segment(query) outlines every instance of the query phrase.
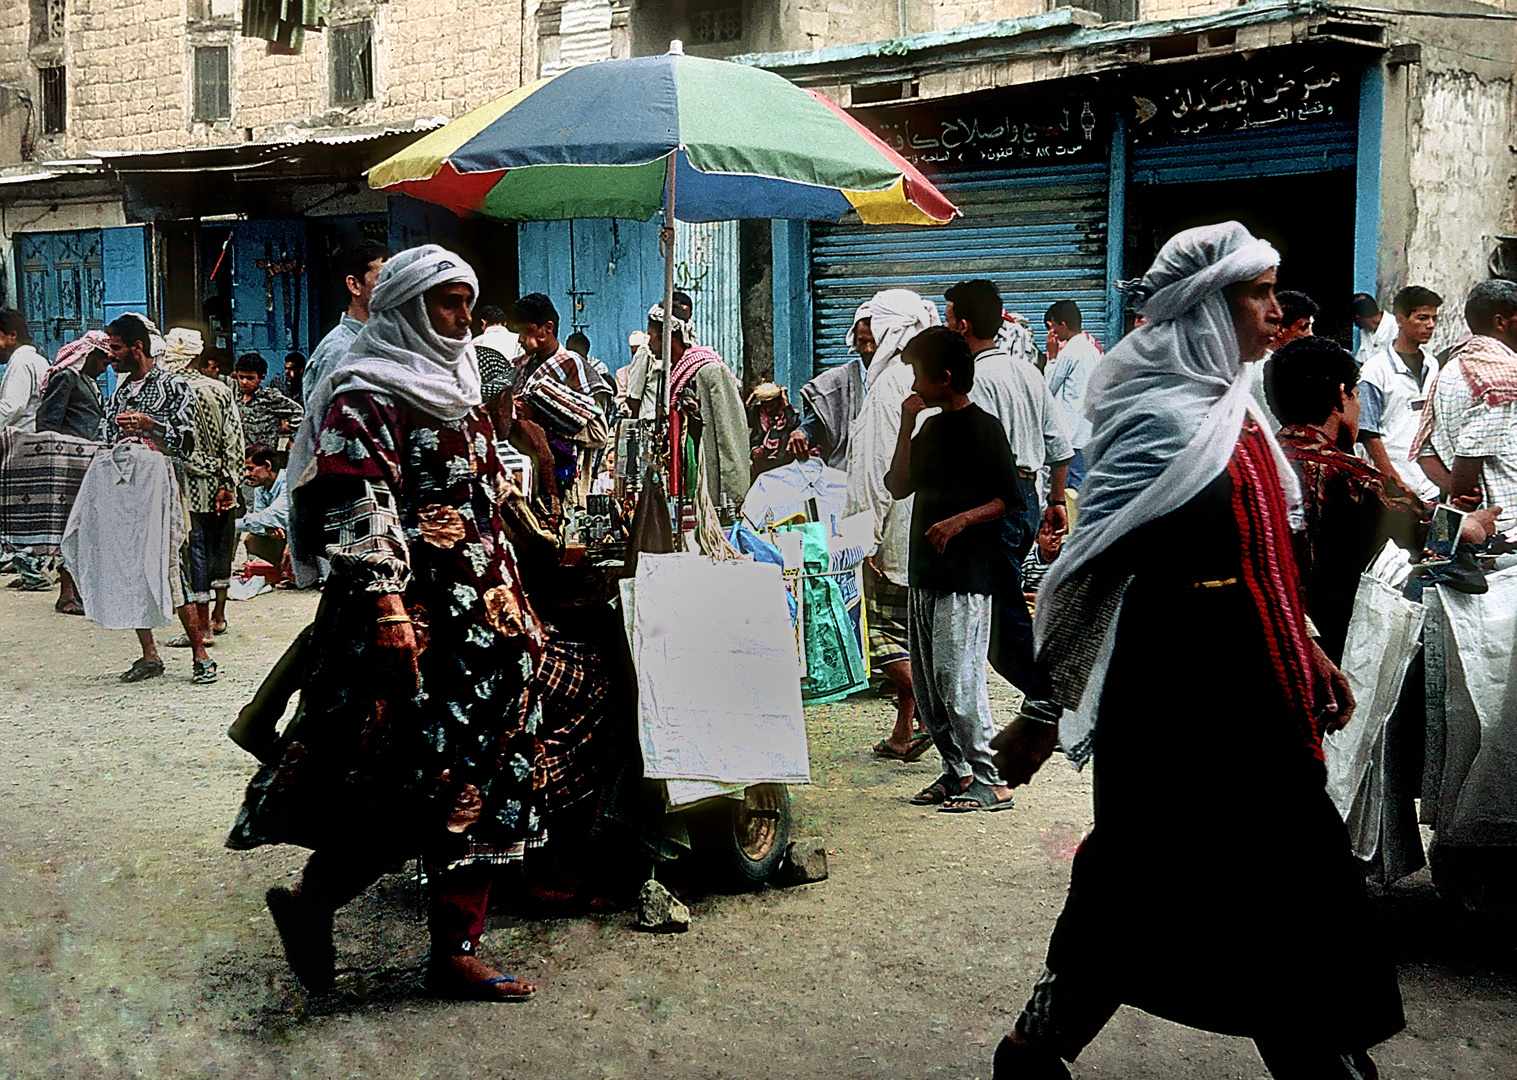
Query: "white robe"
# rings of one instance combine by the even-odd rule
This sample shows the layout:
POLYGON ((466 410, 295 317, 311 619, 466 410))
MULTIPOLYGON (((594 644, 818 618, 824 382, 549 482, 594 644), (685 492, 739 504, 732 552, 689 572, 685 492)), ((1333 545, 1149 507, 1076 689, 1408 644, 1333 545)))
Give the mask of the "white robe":
POLYGON ((170 459, 141 442, 127 441, 96 455, 86 473, 63 537, 63 556, 78 587, 89 620, 106 629, 149 629, 171 624, 184 601, 179 555, 189 531, 181 497, 170 459))

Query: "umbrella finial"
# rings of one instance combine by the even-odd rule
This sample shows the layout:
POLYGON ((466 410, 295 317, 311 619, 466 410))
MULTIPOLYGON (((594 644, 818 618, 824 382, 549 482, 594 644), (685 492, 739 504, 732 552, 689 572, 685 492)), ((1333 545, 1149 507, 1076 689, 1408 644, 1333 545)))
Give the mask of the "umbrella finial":
POLYGON ((684 55, 684 49, 682 40, 678 39, 672 39, 670 43, 667 55, 684 55))

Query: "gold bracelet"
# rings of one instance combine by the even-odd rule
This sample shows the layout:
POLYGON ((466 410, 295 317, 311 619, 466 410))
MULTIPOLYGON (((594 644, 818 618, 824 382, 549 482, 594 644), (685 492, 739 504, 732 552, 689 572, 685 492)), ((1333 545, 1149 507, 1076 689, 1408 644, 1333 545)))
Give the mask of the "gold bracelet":
POLYGON ((376 619, 376 625, 383 625, 409 623, 412 622, 411 616, 404 614, 397 615, 387 615, 381 616, 376 619))

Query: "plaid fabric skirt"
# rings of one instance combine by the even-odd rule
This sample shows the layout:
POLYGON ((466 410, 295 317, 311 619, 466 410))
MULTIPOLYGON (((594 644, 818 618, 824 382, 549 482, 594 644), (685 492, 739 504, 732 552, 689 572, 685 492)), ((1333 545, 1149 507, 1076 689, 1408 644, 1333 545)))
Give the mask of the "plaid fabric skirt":
POLYGON ((544 812, 550 814, 568 808, 596 792, 610 759, 623 742, 609 682, 600 671, 592 648, 582 643, 551 638, 544 650, 536 671, 536 689, 543 714, 537 734, 542 751, 538 766, 545 781, 544 812))
POLYGON ((865 592, 870 660, 871 666, 878 667, 910 659, 908 640, 908 607, 909 587, 897 585, 884 576, 875 581, 866 570, 865 577, 865 592))

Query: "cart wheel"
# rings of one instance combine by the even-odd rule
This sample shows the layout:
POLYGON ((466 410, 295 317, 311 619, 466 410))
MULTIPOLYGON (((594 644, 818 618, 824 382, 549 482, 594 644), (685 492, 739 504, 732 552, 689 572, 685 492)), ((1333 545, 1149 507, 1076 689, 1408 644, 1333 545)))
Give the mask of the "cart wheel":
POLYGON ((746 788, 743 801, 720 799, 702 823, 700 851, 722 883, 739 890, 752 890, 767 881, 777 868, 789 843, 790 823, 790 799, 787 786, 780 784, 762 784, 746 788))

